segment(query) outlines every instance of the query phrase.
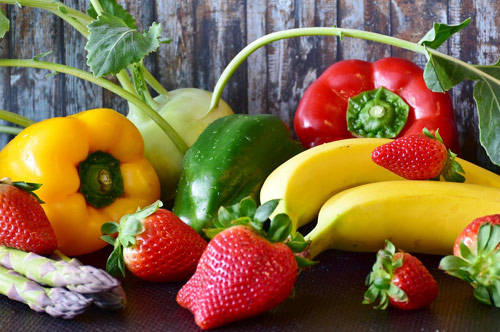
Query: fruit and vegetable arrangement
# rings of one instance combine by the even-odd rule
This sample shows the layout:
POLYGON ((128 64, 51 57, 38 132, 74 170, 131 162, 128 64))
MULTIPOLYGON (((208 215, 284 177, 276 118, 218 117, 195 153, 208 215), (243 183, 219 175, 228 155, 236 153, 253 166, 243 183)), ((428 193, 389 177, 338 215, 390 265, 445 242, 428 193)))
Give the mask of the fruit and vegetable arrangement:
MULTIPOLYGON (((125 98, 130 106, 127 117, 109 108, 93 109, 65 117, 56 117, 37 122, 3 110, 0 118, 25 128, 8 128, 15 136, 0 152, 0 293, 26 304, 32 309, 70 320, 92 305, 108 310, 120 310, 128 304, 122 285, 132 275, 151 283, 181 282, 176 303, 191 312, 200 329, 211 329, 265 313, 285 301, 295 290, 298 273, 314 273, 318 255, 326 250, 377 252, 372 272, 367 271, 366 292, 359 300, 378 309, 395 308, 411 310, 429 306, 438 296, 439 284, 413 253, 445 255, 438 268, 471 284, 478 301, 500 307, 499 271, 500 257, 500 176, 460 158, 458 130, 448 90, 465 79, 476 81, 474 93, 480 118, 481 142, 494 164, 500 164, 495 120, 500 119, 500 67, 470 65, 436 50, 453 34, 468 26, 469 20, 454 26, 437 24, 417 43, 364 31, 336 28, 305 28, 282 31, 262 37, 247 46, 226 67, 212 93, 194 88, 166 91, 144 65, 144 58, 168 40, 161 39, 161 26, 155 23, 144 33, 138 31, 134 18, 114 0, 91 0, 86 14, 56 1, 0 0, 0 3, 34 7, 52 11, 87 38, 86 48, 89 72, 41 60, 43 54, 32 59, 0 59, 0 66, 34 67, 80 77, 125 98), (424 70, 406 59, 386 58, 372 63, 348 59, 334 64, 308 88, 298 106, 292 132, 278 116, 235 114, 220 98, 225 85, 242 61, 258 48, 279 39, 314 35, 328 35, 368 39, 426 54, 429 60, 424 70), (104 270, 82 263, 75 257, 97 252, 108 245, 113 246, 104 270), (302 235, 303 225, 315 223, 314 228, 302 235), (119 85, 107 79, 114 75, 119 85)), ((9 30, 8 20, 0 12, 0 37, 9 30)))

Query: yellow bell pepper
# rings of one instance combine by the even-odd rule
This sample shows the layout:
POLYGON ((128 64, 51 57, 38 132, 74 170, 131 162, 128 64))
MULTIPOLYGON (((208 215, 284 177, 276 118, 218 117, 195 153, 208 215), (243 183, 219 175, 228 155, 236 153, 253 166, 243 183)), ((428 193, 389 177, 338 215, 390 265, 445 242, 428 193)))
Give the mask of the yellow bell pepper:
POLYGON ((117 221, 125 214, 133 212, 156 201, 160 196, 160 186, 157 174, 144 156, 144 144, 140 132, 126 117, 110 109, 96 109, 79 113, 72 116, 51 118, 29 126, 8 143, 0 152, 0 176, 30 182, 41 183, 42 187, 36 193, 46 203, 42 205, 54 229, 60 250, 67 255, 80 255, 93 252, 104 247, 106 243, 101 238, 100 226, 107 221, 117 221))

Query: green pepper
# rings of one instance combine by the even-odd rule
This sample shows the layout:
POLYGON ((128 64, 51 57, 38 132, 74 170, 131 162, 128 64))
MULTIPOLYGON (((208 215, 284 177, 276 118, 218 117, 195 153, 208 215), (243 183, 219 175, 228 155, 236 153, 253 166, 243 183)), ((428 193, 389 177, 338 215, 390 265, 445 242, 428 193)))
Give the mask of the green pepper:
POLYGON ((233 114, 218 119, 211 123, 201 134, 185 155, 173 210, 176 215, 199 232, 206 228, 213 227, 213 221, 217 216, 220 207, 236 204, 244 198, 249 196, 258 201, 260 189, 264 181, 271 172, 281 164, 303 150, 302 146, 291 138, 290 130, 278 116, 264 114, 256 115, 233 114))

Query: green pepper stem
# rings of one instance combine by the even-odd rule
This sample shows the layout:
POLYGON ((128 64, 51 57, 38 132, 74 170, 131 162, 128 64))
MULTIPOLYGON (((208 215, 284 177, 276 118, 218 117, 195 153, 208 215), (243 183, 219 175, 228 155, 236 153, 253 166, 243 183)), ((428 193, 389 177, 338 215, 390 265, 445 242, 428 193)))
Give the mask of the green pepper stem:
POLYGON ((88 72, 68 66, 54 63, 36 60, 18 59, 0 59, 0 67, 27 67, 52 70, 77 77, 89 81, 106 89, 125 99, 135 105, 155 122, 168 136, 172 141, 178 150, 183 154, 187 151, 187 146, 181 136, 171 127, 169 123, 147 104, 143 102, 140 98, 117 85, 105 79, 95 77, 95 76, 88 72))

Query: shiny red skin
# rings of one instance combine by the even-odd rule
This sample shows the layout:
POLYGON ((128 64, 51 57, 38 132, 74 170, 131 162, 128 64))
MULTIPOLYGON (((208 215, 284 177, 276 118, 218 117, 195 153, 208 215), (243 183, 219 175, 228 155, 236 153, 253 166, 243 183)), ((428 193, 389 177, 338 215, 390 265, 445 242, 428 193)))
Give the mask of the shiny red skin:
POLYGON ((125 248, 123 250, 125 264, 128 270, 138 277, 144 280, 154 282, 176 282, 188 280, 194 272, 197 264, 201 256, 207 245, 207 243, 193 228, 186 224, 172 212, 164 209, 159 209, 150 216, 142 220, 145 230, 136 236, 136 243, 133 247, 125 248))
POLYGON ((426 136, 421 133, 404 136, 375 148, 371 157, 375 163, 406 179, 413 180, 426 180, 434 178, 440 175, 448 159, 448 153, 446 147, 439 141, 426 136))
POLYGON ((392 283, 403 290, 406 294, 408 298, 408 301, 404 302, 397 301, 390 297, 389 296, 389 301, 392 306, 404 310, 412 310, 419 309, 428 305, 434 301, 438 295, 438 287, 437 283, 433 277, 421 262, 415 257, 407 253, 399 252, 394 255, 394 261, 404 255, 403 260, 403 265, 395 270, 392 279, 392 283))
POLYGON ((460 243, 463 242, 473 253, 477 253, 477 237, 480 226, 484 223, 496 224, 500 224, 500 214, 496 214, 492 215, 489 215, 474 219, 459 235, 456 240, 454 245, 453 252, 455 256, 461 257, 460 250, 460 243))
POLYGON ((208 246, 201 258, 195 273, 189 281, 182 287, 177 296, 177 302, 183 307, 190 310, 194 315, 196 324, 203 329, 211 329, 235 321, 244 319, 264 313, 284 301, 292 291, 297 278, 298 268, 293 252, 284 243, 271 243, 258 235, 247 226, 234 226, 219 233, 210 241, 208 246))
POLYGON ((57 240, 52 227, 43 209, 38 201, 29 193, 14 186, 6 184, 0 184, 0 245, 4 245, 10 247, 42 255, 47 255, 53 252, 57 247, 57 240))
POLYGON ((332 65, 312 84, 307 89, 298 106, 294 120, 294 129, 302 145, 308 148, 331 141, 354 137, 347 129, 346 115, 348 99, 364 91, 371 90, 382 86, 400 96, 410 107, 407 123, 402 130, 398 137, 415 133, 421 133, 424 127, 428 128, 433 134, 437 128, 446 146, 459 155, 459 144, 457 127, 451 99, 449 93, 436 93, 427 88, 423 76, 423 70, 411 61, 399 58, 384 58, 372 63, 360 60, 343 60, 332 65))

